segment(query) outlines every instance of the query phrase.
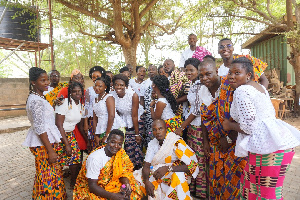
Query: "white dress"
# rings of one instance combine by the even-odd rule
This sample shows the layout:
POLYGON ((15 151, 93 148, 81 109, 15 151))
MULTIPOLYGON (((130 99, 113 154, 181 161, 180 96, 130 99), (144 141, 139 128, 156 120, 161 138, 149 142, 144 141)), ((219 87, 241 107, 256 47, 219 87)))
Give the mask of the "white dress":
MULTIPOLYGON (((172 109, 170 104, 169 103, 166 98, 158 98, 157 102, 161 102, 166 104, 166 105, 162 113, 161 118, 161 119, 166 120, 170 119, 175 117, 175 115, 172 109)), ((155 112, 156 108, 156 106, 154 110, 155 112)))
MULTIPOLYGON (((111 92, 111 93, 115 99, 115 103, 117 111, 119 112, 120 116, 125 123, 125 127, 128 128, 133 128, 132 113, 132 98, 135 92, 130 88, 126 88, 128 89, 125 89, 125 94, 123 98, 119 98, 116 92, 114 91, 111 92)), ((138 114, 138 120, 140 120, 140 116, 142 115, 144 111, 142 106, 139 103, 138 114)))
POLYGON ((136 79, 130 79, 129 82, 129 86, 136 92, 139 97, 144 96, 145 91, 148 85, 147 86, 148 82, 147 80, 145 80, 141 83, 137 83, 136 80, 136 79))
POLYGON ((252 86, 248 85, 242 85, 236 89, 234 93, 230 111, 231 117, 240 124, 240 128, 249 135, 239 133, 238 136, 235 151, 235 155, 239 157, 243 157, 247 156, 249 152, 260 154, 268 154, 280 150, 285 150, 300 145, 300 132, 294 127, 275 117, 275 111, 267 91, 263 86, 266 94, 262 93, 252 86))
POLYGON ((24 143, 23 144, 24 146, 31 147, 44 146, 42 142, 38 136, 46 132, 50 143, 59 143, 61 140, 61 136, 60 132, 55 124, 55 115, 53 107, 52 107, 48 101, 39 96, 34 94, 30 94, 27 100, 26 109, 28 118, 31 124, 31 125, 24 143))
POLYGON ((88 88, 85 93, 85 117, 93 117, 93 108, 95 101, 95 97, 96 99, 97 95, 94 90, 94 87, 92 86, 88 88))
MULTIPOLYGON (((96 129, 95 134, 102 134, 106 131, 107 127, 108 119, 108 112, 106 104, 106 101, 108 97, 112 97, 112 95, 111 94, 107 94, 103 99, 98 102, 94 104, 94 111, 96 115, 98 118, 97 126, 96 129)), ((122 127, 125 127, 125 123, 124 123, 121 118, 117 113, 115 108, 115 116, 113 125, 111 129, 111 130, 116 129, 118 129, 122 127)))
POLYGON ((201 126, 200 105, 201 106, 200 102, 200 98, 199 93, 201 86, 201 84, 199 80, 195 81, 190 87, 190 89, 188 93, 187 98, 190 104, 190 109, 188 114, 185 119, 187 119, 191 113, 192 114, 197 117, 189 124, 196 126, 201 126))

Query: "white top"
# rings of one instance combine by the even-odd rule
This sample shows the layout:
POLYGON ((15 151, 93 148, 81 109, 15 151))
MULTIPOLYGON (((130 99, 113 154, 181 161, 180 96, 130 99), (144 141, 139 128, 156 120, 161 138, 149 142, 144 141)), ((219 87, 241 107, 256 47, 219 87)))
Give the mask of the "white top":
POLYGON ((93 117, 93 107, 95 102, 95 98, 97 98, 97 94, 95 93, 94 88, 93 86, 92 86, 88 88, 85 93, 85 117, 93 117))
MULTIPOLYGON (((158 98, 157 102, 160 102, 158 101, 165 103, 166 105, 162 113, 161 118, 161 119, 166 120, 170 119, 175 117, 175 115, 172 109, 170 104, 169 103, 166 98, 158 98)), ((154 110, 154 111, 156 110, 156 106, 154 110)))
POLYGON ((34 94, 30 94, 27 100, 26 109, 28 118, 31 124, 31 126, 28 132, 27 136, 23 145, 28 147, 32 147, 43 146, 43 144, 40 139, 39 136, 40 135, 46 132, 47 132, 48 138, 50 143, 58 143, 62 140, 60 140, 61 136, 60 132, 56 126, 55 123, 55 115, 53 107, 52 107, 48 101, 39 96, 34 94))
POLYGON ((104 150, 104 148, 102 148, 95 151, 89 155, 86 161, 86 177, 92 179, 97 179, 97 181, 100 174, 100 171, 111 158, 107 156, 104 150))
POLYGON ((300 132, 292 126, 275 117, 275 111, 267 91, 263 86, 266 94, 262 93, 252 86, 248 85, 242 85, 236 89, 234 93, 230 111, 231 117, 240 124, 240 128, 249 135, 239 133, 236 144, 235 155, 239 157, 243 157, 247 156, 249 152, 261 154, 268 154, 280 150, 285 150, 300 145, 300 132))
MULTIPOLYGON (((97 126, 96 129, 95 134, 101 134, 105 132, 107 128, 108 118, 108 112, 107 108, 106 103, 107 98, 110 97, 115 98, 111 95, 113 94, 107 94, 103 99, 98 102, 94 104, 94 111, 96 115, 98 118, 97 126)), ((124 123, 121 118, 117 113, 115 108, 115 116, 113 125, 111 130, 114 129, 118 129, 122 127, 125 127, 125 123, 124 123)))
POLYGON ((83 116, 83 112, 81 103, 79 101, 79 104, 77 106, 76 104, 72 98, 70 98, 70 103, 68 106, 68 99, 66 98, 63 103, 62 105, 58 106, 55 107, 55 113, 66 116, 65 117, 65 119, 63 125, 65 132, 70 132, 74 130, 77 123, 79 123, 81 119, 83 116))
POLYGON ((179 68, 183 68, 186 60, 190 58, 192 58, 193 55, 195 51, 193 51, 189 48, 191 47, 189 47, 183 51, 181 55, 180 63, 179 64, 179 68))
POLYGON ((49 86, 47 91, 45 91, 44 90, 43 95, 45 95, 54 89, 53 87, 49 86))
POLYGON ((211 105, 212 102, 218 97, 220 92, 220 89, 221 85, 215 93, 215 97, 212 96, 211 93, 208 88, 204 85, 203 84, 200 88, 199 93, 200 100, 199 100, 200 105, 205 104, 207 106, 211 105))
POLYGON ((227 76, 229 71, 229 68, 224 65, 224 63, 219 67, 218 72, 218 76, 227 76))
MULTIPOLYGON (((123 98, 119 98, 116 92, 114 91, 111 92, 111 93, 115 99, 115 103, 117 111, 119 112, 120 116, 125 123, 125 127, 130 128, 134 127, 133 126, 132 117, 132 98, 135 92, 130 88, 126 88, 128 89, 125 89, 125 94, 123 98)), ((140 116, 143 114, 144 110, 143 111, 143 106, 139 104, 138 113, 138 120, 140 120, 140 116)))
POLYGON ((201 84, 199 80, 196 81, 191 85, 188 93, 187 98, 191 106, 188 114, 186 117, 186 119, 188 118, 190 114, 192 114, 196 116, 195 119, 189 124, 196 126, 200 126, 201 124, 200 107, 201 106, 200 101, 199 91, 201 87, 201 84))
POLYGON ((136 79, 130 79, 129 82, 129 86, 136 92, 139 97, 144 96, 145 91, 147 87, 148 81, 147 81, 148 79, 143 81, 142 83, 138 83, 137 84, 136 79))

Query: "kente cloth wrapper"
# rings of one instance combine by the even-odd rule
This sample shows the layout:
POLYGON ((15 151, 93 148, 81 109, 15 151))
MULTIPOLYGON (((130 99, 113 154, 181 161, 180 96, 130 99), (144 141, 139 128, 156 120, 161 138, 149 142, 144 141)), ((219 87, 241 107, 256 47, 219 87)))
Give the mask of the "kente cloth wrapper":
POLYGON ((283 183, 287 172, 290 166, 293 157, 295 153, 294 149, 289 149, 285 150, 279 150, 273 153, 269 154, 262 155, 262 154, 249 153, 248 158, 247 156, 248 161, 241 178, 241 199, 244 200, 260 199, 263 200, 283 200, 283 183))
MULTIPOLYGON (((132 192, 130 199, 136 200, 141 199, 142 193, 140 187, 136 182, 133 176, 133 165, 129 158, 124 149, 122 149, 117 152, 117 154, 110 159, 100 171, 98 179, 98 185, 103 188, 107 191, 112 193, 116 193, 120 192, 121 187, 122 183, 118 180, 122 177, 128 178, 130 183, 132 192)), ((77 178, 75 186, 73 192, 73 200, 104 200, 104 198, 97 196, 89 191, 88 183, 88 179, 86 177, 86 161, 84 161, 81 169, 77 178)), ((106 148, 103 146, 96 149, 95 151, 101 148, 106 148)))
POLYGON ((46 100, 51 104, 52 107, 54 103, 54 102, 56 99, 61 89, 65 87, 68 87, 68 82, 64 82, 62 83, 58 83, 58 86, 53 89, 52 91, 48 92, 45 96, 46 100))
MULTIPOLYGON (((44 200, 53 199, 66 199, 66 193, 65 186, 63 178, 62 169, 58 162, 51 164, 49 162, 49 156, 45 146, 40 146, 38 147, 30 147, 30 151, 35 157, 35 161, 36 171, 32 195, 32 199, 40 199, 38 200, 46 199, 44 200)), ((52 144, 54 150, 58 144, 52 144)))
POLYGON ((81 162, 81 152, 79 148, 73 132, 67 132, 65 133, 72 150, 72 152, 71 156, 67 156, 66 154, 65 145, 63 142, 59 143, 57 149, 58 158, 58 162, 63 166, 67 166, 71 165, 78 164, 81 162))
POLYGON ((174 132, 175 132, 178 127, 180 127, 181 123, 182 125, 182 120, 181 116, 176 115, 176 116, 170 119, 166 120, 164 120, 166 124, 167 132, 167 133, 174 132))
MULTIPOLYGON (((194 153, 190 147, 188 147, 181 137, 172 132, 167 134, 163 144, 153 158, 151 164, 153 168, 152 172, 156 171, 159 167, 166 166, 176 166, 184 164, 188 166, 189 171, 188 175, 183 172, 167 172, 161 179, 157 180, 151 175, 150 175, 149 179, 155 187, 155 194, 156 198, 161 200, 166 199, 177 199, 182 200, 187 199, 191 199, 188 183, 189 176, 196 177, 199 171, 197 164, 197 159, 194 153)), ((141 186, 142 192, 143 190, 145 194, 145 186, 142 180, 142 169, 134 171, 134 175, 136 179, 141 186)), ((158 146, 158 141, 155 141, 158 146)), ((157 140, 156 138, 152 140, 157 140)), ((150 199, 154 198, 148 197, 150 199)))

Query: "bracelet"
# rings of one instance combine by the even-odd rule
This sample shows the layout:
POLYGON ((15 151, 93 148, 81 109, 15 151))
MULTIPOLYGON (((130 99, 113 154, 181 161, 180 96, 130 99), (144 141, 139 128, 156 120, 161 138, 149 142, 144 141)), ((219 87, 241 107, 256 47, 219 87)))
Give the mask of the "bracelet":
POLYGON ((173 170, 173 168, 171 164, 168 168, 168 172, 172 172, 173 170))

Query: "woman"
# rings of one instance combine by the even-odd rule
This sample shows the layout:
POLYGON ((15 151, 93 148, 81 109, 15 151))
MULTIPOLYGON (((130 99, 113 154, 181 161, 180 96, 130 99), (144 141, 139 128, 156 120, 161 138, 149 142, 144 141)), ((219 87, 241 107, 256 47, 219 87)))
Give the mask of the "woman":
POLYGON ((239 157, 247 157, 247 164, 243 172, 241 179, 241 195, 242 199, 283 199, 282 193, 283 183, 285 175, 295 153, 294 148, 300 144, 300 132, 295 128, 275 117, 275 112, 268 93, 265 87, 252 80, 254 76, 252 61, 244 57, 242 57, 234 60, 228 74, 230 85, 235 90, 230 110, 230 114, 234 121, 224 120, 223 124, 224 130, 234 130, 239 132, 236 144, 235 155, 239 157))
MULTIPOLYGON (((93 108, 97 94, 95 93, 94 86, 90 86, 86 91, 85 96, 85 112, 86 116, 84 126, 84 130, 85 132, 88 136, 90 141, 91 147, 91 148, 95 148, 96 147, 98 143, 96 141, 95 134, 95 130, 93 124, 94 120, 93 119, 93 108)), ((105 69, 100 66, 93 66, 89 71, 89 76, 92 80, 94 84, 96 80, 98 78, 106 75, 106 73, 105 69)))
POLYGON ((190 105, 190 109, 188 115, 184 117, 186 119, 176 131, 175 133, 178 135, 181 135, 184 129, 188 126, 187 135, 187 144, 193 149, 196 154, 198 161, 198 165, 200 170, 198 175, 196 179, 192 179, 192 183, 190 184, 190 188, 191 192, 195 193, 194 196, 205 199, 207 197, 206 170, 206 162, 203 149, 203 136, 201 127, 200 104, 199 92, 201 87, 201 83, 198 79, 198 68, 200 64, 199 60, 195 58, 190 58, 185 61, 184 67, 187 78, 192 82, 187 96, 188 101, 190 105))
POLYGON ((160 65, 157 70, 158 70, 158 74, 161 75, 163 75, 167 77, 169 76, 164 70, 164 66, 162 65, 160 65))
POLYGON ((68 98, 64 100, 63 104, 55 107, 56 119, 56 124, 62 136, 62 143, 59 144, 57 151, 59 155, 59 163, 63 166, 69 166, 71 176, 71 180, 70 185, 72 189, 75 185, 76 179, 80 168, 81 158, 81 153, 74 135, 75 126, 80 122, 83 115, 83 105, 79 102, 83 100, 83 96, 84 90, 82 85, 78 82, 74 82, 69 85, 68 90, 68 98))
POLYGON ((125 127, 126 131, 125 138, 124 148, 134 165, 136 170, 142 167, 143 158, 142 145, 142 138, 139 134, 139 127, 138 122, 143 112, 142 106, 140 106, 138 96, 131 88, 127 88, 128 86, 128 78, 122 74, 118 74, 113 77, 114 90, 112 94, 115 99, 115 103, 117 111, 125 123, 125 127))
POLYGON ((154 120, 159 119, 163 119, 166 123, 167 128, 168 132, 175 132, 175 130, 179 127, 182 122, 181 117, 174 114, 177 111, 178 107, 176 100, 173 95, 169 89, 169 81, 167 77, 162 75, 157 75, 153 78, 153 82, 152 87, 157 96, 158 97, 157 102, 153 100, 150 105, 150 109, 152 118, 154 120))
POLYGON ((32 199, 66 199, 65 185, 62 176, 62 172, 60 164, 57 161, 58 157, 56 151, 57 144, 60 142, 61 134, 55 125, 54 110, 53 108, 43 95, 43 92, 46 91, 49 85, 49 80, 46 71, 36 67, 32 67, 29 71, 29 79, 30 83, 29 87, 30 93, 28 97, 26 105, 27 115, 31 125, 24 143, 22 145, 29 147, 31 152, 35 157, 36 172, 33 190, 32 199))
POLYGON ((114 129, 119 129, 125 127, 124 123, 120 117, 116 112, 115 101, 114 97, 110 94, 109 95, 110 87, 110 80, 111 80, 109 76, 103 76, 96 79, 94 89, 97 95, 93 108, 94 108, 93 119, 94 131, 95 129, 96 143, 97 145, 101 144, 105 144, 111 130, 114 129))

